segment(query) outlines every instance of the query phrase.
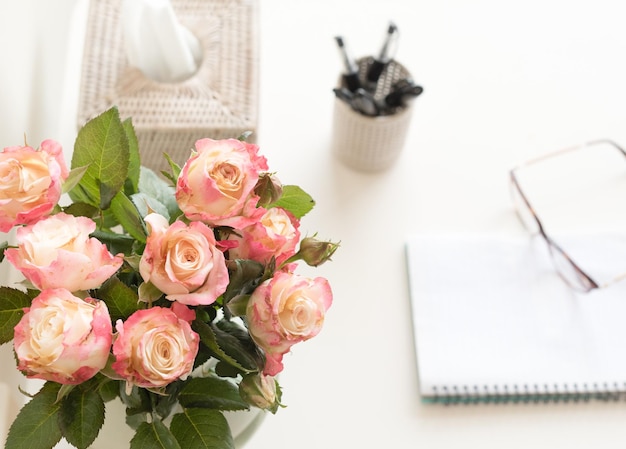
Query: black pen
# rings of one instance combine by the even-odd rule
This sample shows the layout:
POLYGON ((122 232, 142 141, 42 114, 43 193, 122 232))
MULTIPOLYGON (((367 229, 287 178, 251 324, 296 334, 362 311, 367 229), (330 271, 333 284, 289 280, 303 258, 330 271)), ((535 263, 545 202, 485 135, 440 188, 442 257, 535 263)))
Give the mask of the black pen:
POLYGON ((374 60, 370 66, 367 73, 367 80, 371 83, 376 83, 381 75, 383 70, 392 58, 395 51, 395 44, 397 43, 398 29, 394 23, 390 23, 380 52, 378 56, 374 58, 374 60))
POLYGON ((409 78, 405 78, 398 81, 393 85, 390 92, 385 97, 384 102, 386 106, 392 109, 405 106, 408 101, 418 96, 423 92, 423 88, 421 86, 417 85, 409 78))
POLYGON ((345 70, 342 76, 344 85, 352 92, 354 92, 361 87, 358 75, 358 69, 353 59, 349 55, 347 51, 345 43, 342 37, 338 36, 335 39, 339 48, 342 59, 343 59, 345 70))

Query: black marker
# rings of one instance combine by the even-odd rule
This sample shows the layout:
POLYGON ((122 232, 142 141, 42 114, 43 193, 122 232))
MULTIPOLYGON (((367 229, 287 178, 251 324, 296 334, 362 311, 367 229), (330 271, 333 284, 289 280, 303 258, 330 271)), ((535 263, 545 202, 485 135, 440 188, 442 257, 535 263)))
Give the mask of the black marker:
POLYGON ((342 75, 344 84, 351 92, 355 92, 360 86, 360 82, 358 76, 358 69, 354 61, 350 57, 346 49, 346 47, 342 37, 338 36, 335 39, 339 48, 341 56, 343 60, 345 68, 344 74, 342 75))
POLYGON ((388 27, 384 42, 379 55, 375 57, 373 62, 370 66, 367 73, 367 80, 371 83, 376 83, 381 75, 383 70, 392 58, 395 51, 395 47, 391 48, 397 42, 398 30, 395 24, 390 23, 388 27))
POLYGON ((407 101, 418 96, 423 92, 423 88, 420 86, 415 84, 411 79, 406 78, 398 81, 392 86, 390 93, 385 96, 384 102, 387 107, 392 108, 396 108, 405 106, 407 101))

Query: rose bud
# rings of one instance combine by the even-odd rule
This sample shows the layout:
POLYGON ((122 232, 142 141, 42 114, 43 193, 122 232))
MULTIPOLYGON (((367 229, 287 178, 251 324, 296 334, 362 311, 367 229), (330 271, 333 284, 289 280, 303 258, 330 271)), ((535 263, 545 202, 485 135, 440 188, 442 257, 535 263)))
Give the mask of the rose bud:
POLYGON ((273 175, 269 173, 262 173, 256 186, 254 192, 259 198, 257 206, 264 207, 274 203, 281 197, 283 191, 281 182, 273 175))
POLYGON ((249 374, 242 379, 239 385, 239 391, 242 398, 252 406, 275 413, 280 405, 280 391, 275 380, 272 376, 267 376, 260 374, 249 374))
POLYGON ((302 260, 304 260, 308 265, 316 267, 329 260, 338 248, 339 244, 328 241, 322 241, 318 240, 313 237, 305 237, 301 242, 298 254, 302 260))

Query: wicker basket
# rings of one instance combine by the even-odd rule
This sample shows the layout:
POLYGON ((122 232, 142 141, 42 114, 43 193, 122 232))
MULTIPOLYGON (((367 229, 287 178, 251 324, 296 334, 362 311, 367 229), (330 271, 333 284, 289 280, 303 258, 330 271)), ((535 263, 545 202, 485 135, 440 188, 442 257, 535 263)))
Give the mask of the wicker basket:
POLYGON ((197 37, 202 47, 202 62, 196 73, 186 80, 175 83, 157 82, 146 76, 139 70, 129 65, 125 54, 122 27, 119 18, 121 0, 90 0, 86 37, 83 59, 81 89, 78 110, 78 126, 112 106, 117 106, 122 117, 131 117, 138 137, 142 164, 157 171, 168 168, 162 153, 168 154, 180 165, 187 159, 196 140, 206 137, 215 139, 237 137, 247 131, 253 132, 248 141, 254 142, 256 138, 258 116, 258 0, 172 0, 172 5, 181 23, 197 37))

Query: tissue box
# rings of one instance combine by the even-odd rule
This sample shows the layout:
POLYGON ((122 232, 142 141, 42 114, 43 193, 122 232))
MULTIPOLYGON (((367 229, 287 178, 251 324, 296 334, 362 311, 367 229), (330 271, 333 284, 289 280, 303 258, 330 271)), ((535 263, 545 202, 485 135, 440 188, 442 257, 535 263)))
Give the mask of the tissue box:
POLYGON ((131 117, 138 138, 142 164, 157 171, 169 168, 162 153, 168 153, 181 166, 189 156, 196 140, 206 137, 217 139, 239 137, 243 132, 250 131, 249 142, 256 142, 258 114, 258 0, 172 0, 172 6, 180 22, 197 37, 202 47, 202 61, 196 73, 186 80, 173 83, 157 82, 129 64, 125 53, 119 0, 90 0, 85 39, 78 110, 78 126, 115 105, 123 118, 131 117))

